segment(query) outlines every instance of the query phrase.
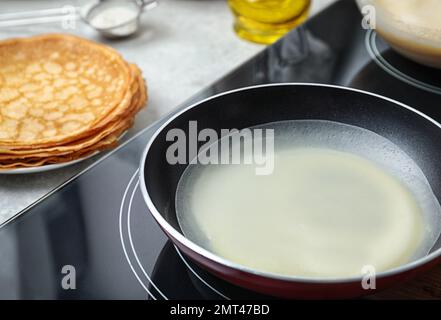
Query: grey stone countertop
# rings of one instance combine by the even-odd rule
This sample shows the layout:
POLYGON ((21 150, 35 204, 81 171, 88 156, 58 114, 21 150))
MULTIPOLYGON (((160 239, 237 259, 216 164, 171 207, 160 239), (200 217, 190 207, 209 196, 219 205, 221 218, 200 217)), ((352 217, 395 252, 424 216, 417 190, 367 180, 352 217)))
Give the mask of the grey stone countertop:
MULTIPOLYGON (((105 43, 115 48, 130 62, 136 63, 142 70, 148 86, 149 94, 148 106, 138 114, 134 127, 123 138, 129 138, 217 79, 262 50, 264 46, 255 44, 239 39, 232 30, 233 18, 226 2, 221 0, 160 0, 159 6, 143 14, 140 33, 127 39, 109 41, 99 37, 95 31, 80 21, 76 22, 73 29, 65 30, 60 22, 50 24, 4 28, 0 28, 0 39, 54 32, 69 32, 105 43)), ((10 218, 91 164, 96 159, 90 159, 62 169, 47 172, 22 175, 0 175, 0 223, 10 218)), ((25 11, 67 5, 81 6, 82 1, 58 1, 10 0, 0 2, 0 13, 25 11)), ((336 0, 313 0, 312 15, 336 0)))

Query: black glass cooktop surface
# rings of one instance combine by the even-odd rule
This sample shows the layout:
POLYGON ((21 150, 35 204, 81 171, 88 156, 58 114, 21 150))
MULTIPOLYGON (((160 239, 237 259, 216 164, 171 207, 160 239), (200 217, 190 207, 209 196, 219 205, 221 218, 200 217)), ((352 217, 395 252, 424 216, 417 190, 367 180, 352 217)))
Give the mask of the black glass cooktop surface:
MULTIPOLYGON (((0 298, 47 299, 178 299, 209 298, 214 299, 257 298, 261 296, 233 286, 211 276, 190 262, 170 243, 151 217, 140 193, 137 177, 140 157, 147 142, 162 120, 142 132, 128 143, 111 153, 74 179, 0 228, 0 298), (65 288, 72 288, 73 269, 75 274, 74 290, 65 288)), ((219 92, 250 85, 281 82, 313 82, 355 87, 388 96, 412 106, 441 121, 441 72, 418 65, 398 55, 372 30, 364 30, 361 26, 361 17, 353 1, 342 0, 292 32, 231 73, 186 102, 182 107, 219 92)))

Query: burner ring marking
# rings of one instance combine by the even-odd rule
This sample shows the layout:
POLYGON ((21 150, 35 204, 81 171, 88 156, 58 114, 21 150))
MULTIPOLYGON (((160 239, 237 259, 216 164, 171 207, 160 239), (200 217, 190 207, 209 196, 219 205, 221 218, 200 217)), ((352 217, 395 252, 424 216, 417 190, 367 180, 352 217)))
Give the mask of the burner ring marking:
POLYGON ((389 63, 381 54, 378 49, 376 43, 377 33, 371 29, 366 32, 365 45, 369 54, 376 64, 389 74, 398 79, 408 84, 423 90, 436 94, 441 95, 441 88, 424 82, 416 79, 402 72, 389 63))

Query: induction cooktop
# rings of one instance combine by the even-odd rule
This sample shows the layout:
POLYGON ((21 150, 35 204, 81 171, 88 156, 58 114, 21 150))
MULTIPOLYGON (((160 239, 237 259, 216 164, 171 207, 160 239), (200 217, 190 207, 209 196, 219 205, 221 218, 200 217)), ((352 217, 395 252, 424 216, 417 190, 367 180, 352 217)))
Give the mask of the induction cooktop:
MULTIPOLYGON (((231 285, 205 272, 186 258, 171 244, 152 218, 141 196, 138 180, 138 166, 142 152, 152 134, 169 117, 165 117, 96 162, 91 166, 0 227, 0 298, 43 299, 231 299, 268 298, 231 285)), ((361 25, 361 16, 354 2, 342 0, 288 34, 282 39, 181 105, 177 110, 217 93, 241 87, 275 82, 305 82, 322 83, 353 87, 377 93, 403 102, 441 121, 441 75, 439 71, 415 64, 393 52, 374 30, 364 30, 361 25)), ((441 297, 439 290, 431 296, 441 297)))

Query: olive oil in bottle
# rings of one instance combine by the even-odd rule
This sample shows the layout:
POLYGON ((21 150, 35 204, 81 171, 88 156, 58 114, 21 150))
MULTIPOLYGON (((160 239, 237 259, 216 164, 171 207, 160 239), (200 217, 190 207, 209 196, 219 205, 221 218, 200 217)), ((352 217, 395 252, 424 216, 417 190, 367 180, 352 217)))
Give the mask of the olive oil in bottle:
POLYGON ((228 3, 235 17, 234 29, 240 37, 257 43, 270 44, 274 42, 296 26, 303 22, 306 18, 310 9, 311 0, 228 0, 228 3))

